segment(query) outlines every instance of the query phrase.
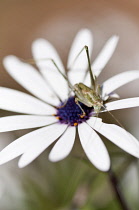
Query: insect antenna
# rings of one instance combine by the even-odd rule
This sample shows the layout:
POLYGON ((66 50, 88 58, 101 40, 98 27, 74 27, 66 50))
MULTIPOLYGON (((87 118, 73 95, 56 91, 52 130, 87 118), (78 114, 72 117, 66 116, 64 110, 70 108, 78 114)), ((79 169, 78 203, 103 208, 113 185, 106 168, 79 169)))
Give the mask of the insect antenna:
POLYGON ((124 126, 123 126, 117 118, 108 110, 107 110, 105 106, 102 106, 109 114, 121 127, 125 130, 124 126))
POLYGON ((132 138, 134 141, 133 136, 131 136, 125 128, 117 118, 108 110, 107 110, 105 106, 102 107, 110 114, 110 115, 119 125, 122 129, 123 128, 126 133, 128 137, 132 138))
POLYGON ((135 141, 134 136, 129 133, 121 123, 112 113, 108 110, 107 109, 104 105, 103 107, 110 115, 120 126, 125 132, 125 133, 127 137, 128 138, 134 142, 135 141))

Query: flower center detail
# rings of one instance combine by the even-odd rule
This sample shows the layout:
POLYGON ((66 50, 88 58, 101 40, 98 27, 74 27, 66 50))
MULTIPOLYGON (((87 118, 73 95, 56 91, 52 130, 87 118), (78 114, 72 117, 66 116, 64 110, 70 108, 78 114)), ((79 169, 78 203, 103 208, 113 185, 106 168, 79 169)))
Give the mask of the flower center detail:
POLYGON ((56 116, 58 120, 59 118, 59 122, 64 124, 68 124, 72 126, 77 126, 77 125, 82 123, 83 122, 84 122, 89 119, 93 110, 93 108, 88 107, 85 105, 79 102, 86 115, 83 118, 82 115, 82 111, 79 106, 75 103, 75 99, 74 97, 70 97, 65 105, 63 101, 60 105, 58 109, 57 107, 57 112, 56 116))

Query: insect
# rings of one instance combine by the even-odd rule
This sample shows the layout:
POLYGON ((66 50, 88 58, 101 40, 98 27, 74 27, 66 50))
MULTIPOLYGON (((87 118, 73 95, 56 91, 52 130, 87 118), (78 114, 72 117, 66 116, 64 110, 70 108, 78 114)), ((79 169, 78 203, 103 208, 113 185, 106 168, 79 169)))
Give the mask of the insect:
MULTIPOLYGON (((90 62, 88 46, 84 46, 83 48, 76 57, 74 61, 74 63, 83 50, 87 51, 86 52, 88 63, 88 68, 90 76, 91 82, 91 87, 89 87, 82 83, 78 83, 72 86, 67 77, 67 76, 62 73, 53 59, 48 59, 51 60, 59 72, 65 78, 68 83, 69 87, 70 87, 71 91, 73 91, 75 95, 75 103, 79 106, 82 111, 82 114, 79 116, 82 118, 86 115, 85 111, 84 111, 79 102, 80 102, 88 107, 92 107, 94 108, 94 112, 98 115, 99 114, 101 109, 104 108, 103 101, 101 97, 101 88, 99 84, 97 84, 96 78, 93 74, 93 72, 91 68, 91 64, 90 62)), ((66 102, 60 107, 58 108, 60 108, 63 106, 65 106, 66 102)))
MULTIPOLYGON (((79 106, 81 105, 77 102, 80 102, 87 106, 88 107, 92 107, 94 108, 94 112, 98 115, 100 111, 103 106, 103 100, 101 98, 100 93, 101 95, 101 91, 100 84, 99 86, 96 82, 96 79, 92 72, 90 61, 88 48, 86 45, 83 49, 87 50, 86 51, 88 61, 90 77, 91 81, 91 87, 89 87, 82 83, 75 84, 73 87, 74 88, 73 90, 75 94, 75 103, 79 106)), ((86 116, 85 115, 84 109, 83 111, 82 109, 83 114, 80 116, 82 117, 86 116)))
MULTIPOLYGON (((101 88, 99 84, 97 84, 97 81, 95 76, 92 71, 91 66, 89 54, 88 46, 84 46, 80 52, 78 54, 74 60, 73 64, 84 49, 86 52, 88 64, 88 68, 87 70, 89 71, 91 82, 91 87, 89 87, 82 83, 78 83, 74 85, 73 85, 69 82, 68 77, 64 74, 62 72, 57 65, 55 61, 51 58, 47 58, 39 59, 40 60, 50 60, 56 68, 58 71, 65 79, 68 82, 69 88, 72 90, 69 92, 73 91, 75 95, 75 103, 78 105, 82 112, 83 113, 79 115, 82 119, 86 114, 79 102, 80 102, 88 107, 92 107, 97 116, 100 112, 102 108, 105 109, 104 102, 103 104, 103 100, 101 97, 101 88)), ((63 104, 62 106, 56 107, 57 108, 61 108, 65 106, 68 100, 68 98, 63 104)), ((31 60, 33 59, 29 60, 28 61, 28 62, 33 64, 36 63, 36 60, 31 60)), ((114 117, 111 113, 110 114, 114 117)), ((70 96, 70 93, 69 94, 70 96)))

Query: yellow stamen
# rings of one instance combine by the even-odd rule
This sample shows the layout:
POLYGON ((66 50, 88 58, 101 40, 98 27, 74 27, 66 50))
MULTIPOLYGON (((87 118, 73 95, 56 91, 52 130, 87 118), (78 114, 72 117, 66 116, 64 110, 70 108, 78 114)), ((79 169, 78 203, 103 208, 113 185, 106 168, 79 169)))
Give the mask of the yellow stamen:
POLYGON ((58 116, 55 118, 59 120, 61 118, 58 116))
POLYGON ((74 126, 77 126, 78 124, 79 123, 74 123, 74 126))

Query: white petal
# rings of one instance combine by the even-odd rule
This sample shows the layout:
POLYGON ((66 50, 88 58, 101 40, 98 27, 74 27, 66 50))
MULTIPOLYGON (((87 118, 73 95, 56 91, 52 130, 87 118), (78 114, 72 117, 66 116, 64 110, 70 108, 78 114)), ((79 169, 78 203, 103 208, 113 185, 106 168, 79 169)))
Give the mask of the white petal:
POLYGON ((59 124, 53 124, 53 125, 38 129, 23 136, 19 138, 13 142, 3 149, 0 153, 0 164, 3 164, 15 158, 29 150, 30 148, 34 148, 36 140, 38 143, 39 139, 41 143, 42 139, 47 142, 47 137, 49 142, 49 138, 51 138, 51 136, 55 138, 55 136, 61 135, 63 131, 62 130, 59 124), (59 125, 58 127, 56 126, 59 125))
POLYGON ((139 141, 137 139, 124 129, 116 125, 112 124, 107 124, 102 122, 101 125, 101 126, 96 123, 95 125, 94 123, 94 119, 93 121, 91 117, 88 121, 88 124, 97 131, 101 134, 107 138, 119 147, 127 152, 132 155, 139 158, 139 141))
POLYGON ((13 56, 7 56, 6 58, 5 56, 3 63, 6 69, 11 76, 20 84, 26 89, 34 95, 39 98, 47 102, 55 104, 58 103, 58 100, 53 93, 49 88, 45 81, 36 69, 32 66, 24 62, 21 62, 17 57, 13 56))
MULTIPOLYGON (((97 77, 98 77, 101 72, 106 65, 109 60, 113 54, 117 45, 119 38, 118 36, 112 36, 106 43, 101 51, 97 57, 94 62, 93 62, 91 67, 92 67, 93 74, 97 77)), ((90 76, 88 72, 87 75, 85 79, 84 83, 89 86, 91 85, 90 80, 90 76)))
POLYGON ((121 86, 125 85, 125 84, 130 82, 134 80, 139 78, 139 70, 134 70, 130 71, 124 72, 114 76, 115 77, 112 77, 104 82, 102 85, 102 94, 103 96, 109 94, 121 86))
POLYGON ((100 138, 97 134, 90 126, 85 123, 81 124, 80 124, 78 128, 80 140, 83 148, 88 158, 95 166, 96 167, 100 170, 105 171, 109 170, 110 166, 110 160, 109 155, 106 148, 104 144, 100 138))
POLYGON ((138 107, 139 105, 139 97, 133 97, 135 98, 130 98, 118 100, 116 101, 110 102, 106 104, 105 103, 106 111, 109 110, 107 111, 122 109, 134 107, 138 107))
POLYGON ((57 142, 54 146, 49 155, 49 160, 55 162, 63 159, 68 156, 72 149, 75 139, 75 135, 76 131, 75 127, 69 127, 59 140, 57 142))
POLYGON ((41 72, 45 78, 47 80, 48 80, 49 83, 57 95, 61 97, 59 98, 63 100, 67 99, 69 91, 68 84, 66 80, 64 78, 60 73, 57 73, 52 70, 49 71, 48 67, 46 71, 46 67, 45 69, 41 68, 41 72))
POLYGON ((43 75, 47 81, 58 95, 62 98, 60 99, 66 99, 66 98, 68 94, 68 89, 67 82, 64 78, 58 71, 54 64, 53 65, 52 61, 46 59, 53 59, 56 64, 63 74, 65 71, 62 63, 55 49, 47 40, 42 39, 38 39, 34 42, 33 43, 32 48, 32 52, 37 65, 43 75))
POLYGON ((95 60, 92 65, 93 72, 98 78, 98 76, 101 72, 102 70, 105 66, 113 54, 118 43, 119 37, 117 36, 112 36, 106 43, 105 45, 95 60))
POLYGON ((54 108, 27 94, 23 93, 22 92, 7 88, 1 87, 0 88, 0 109, 22 113, 40 115, 46 115, 55 114, 55 112, 56 112, 54 108))
POLYGON ((68 71, 68 75, 69 81, 70 81, 72 85, 74 85, 80 82, 83 82, 84 80, 85 73, 82 69, 81 71, 68 71))
MULTIPOLYGON (((38 68, 41 64, 41 60, 39 62, 39 59, 43 59, 45 60, 46 58, 46 60, 50 58, 51 59, 53 59, 59 68, 63 73, 65 72, 64 67, 58 54, 56 50, 51 44, 51 43, 44 39, 40 38, 40 39, 35 40, 32 45, 32 52, 38 66, 38 68)), ((50 69, 55 69, 53 63, 50 63, 49 66, 50 69)), ((46 65, 47 67, 47 62, 46 65)), ((45 64, 44 65, 45 67, 45 64)))
POLYGON ((15 116, 1 117, 0 120, 0 132, 4 132, 16 130, 23 129, 34 128, 44 126, 51 124, 58 121, 57 120, 55 117, 51 116, 39 116, 23 115, 17 115, 15 116))
POLYGON ((36 158, 51 144, 66 130, 67 126, 68 125, 62 124, 54 124, 45 128, 43 128, 42 132, 39 132, 34 135, 33 133, 29 138, 35 139, 31 147, 29 147, 27 151, 23 154, 19 161, 19 167, 24 167, 30 163, 36 158))
POLYGON ((35 131, 29 133, 19 138, 11 143, 0 152, 0 164, 3 164, 17 157, 25 152, 28 148, 32 147, 32 146, 34 142, 34 135, 38 133, 44 131, 42 130, 46 128, 42 128, 40 129, 39 129, 35 131))
MULTIPOLYGON (((92 33, 87 29, 81 29, 77 34, 74 40, 71 48, 70 51, 68 59, 68 65, 67 63, 68 68, 72 71, 78 72, 83 71, 84 74, 88 66, 88 64, 87 55, 85 49, 83 51, 78 57, 76 61, 74 60, 80 52, 82 50, 84 46, 88 46, 89 49, 89 53, 91 56, 93 45, 92 33), (75 63, 73 62, 75 61, 75 63)), ((75 82, 77 83, 82 81, 79 73, 78 78, 79 79, 75 82)), ((69 72, 69 76, 71 80, 71 84, 72 82, 72 78, 69 72)))
POLYGON ((83 48, 83 47, 88 46, 90 55, 92 52, 93 43, 92 34, 89 29, 83 29, 79 31, 74 39, 74 40, 71 47, 69 54, 67 65, 68 68, 70 68, 72 67, 72 70, 82 69, 86 69, 88 66, 86 51, 84 50, 83 56, 82 53, 78 58, 73 67, 72 66, 72 65, 76 57, 80 52, 83 48))
POLYGON ((103 101, 105 101, 109 98, 110 99, 119 99, 121 97, 116 93, 112 93, 109 95, 105 95, 101 98, 103 98, 103 101))
POLYGON ((121 97, 116 93, 111 93, 110 95, 110 99, 111 98, 119 99, 121 97))

